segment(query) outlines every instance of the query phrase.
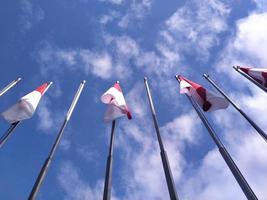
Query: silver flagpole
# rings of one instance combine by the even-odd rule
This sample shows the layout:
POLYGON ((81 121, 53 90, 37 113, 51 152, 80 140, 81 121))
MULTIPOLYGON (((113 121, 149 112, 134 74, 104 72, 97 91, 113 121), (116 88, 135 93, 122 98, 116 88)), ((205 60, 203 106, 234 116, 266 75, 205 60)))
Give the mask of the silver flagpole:
POLYGON ((20 77, 18 78, 15 80, 14 80, 10 83, 4 88, 0 91, 0 97, 6 93, 8 91, 19 82, 22 80, 20 77))
POLYGON ((3 146, 11 135, 20 122, 19 120, 18 122, 12 123, 5 133, 0 139, 0 148, 4 147, 3 146))
MULTIPOLYGON (((22 121, 19 121, 12 123, 5 133, 0 139, 0 148, 2 148, 12 134, 16 128, 21 122, 22 121)), ((43 96, 46 92, 50 87, 53 83, 52 80, 48 85, 43 93, 43 96)))
POLYGON ((166 153, 164 147, 161 137, 157 120, 155 109, 153 103, 152 97, 150 91, 147 80, 147 79, 145 76, 144 81, 145 85, 149 102, 153 120, 156 131, 158 141, 160 149, 160 153, 162 161, 164 171, 167 184, 170 198, 172 200, 178 200, 178 196, 176 190, 175 184, 173 178, 169 164, 168 158, 166 153))
MULTIPOLYGON (((239 185, 248 200, 256 200, 258 199, 244 177, 226 149, 222 143, 214 130, 199 107, 193 98, 187 94, 186 95, 187 97, 193 107, 208 131, 211 137, 219 150, 220 153, 227 165, 228 166, 239 185)), ((179 83, 180 81, 177 75, 176 78, 179 83)))
POLYGON ((267 93, 267 88, 266 88, 262 85, 259 83, 249 75, 245 73, 241 70, 239 66, 233 66, 234 69, 243 76, 253 83, 265 92, 267 93))
MULTIPOLYGON (((103 200, 110 200, 111 198, 112 181, 112 177, 113 161, 113 152, 114 146, 115 134, 115 130, 116 120, 113 120, 112 123, 111 134, 110 138, 110 142, 109 151, 107 159, 106 166, 105 181, 104 185, 103 200)), ((119 81, 116 81, 117 84, 119 84, 119 81)))
POLYGON ((35 200, 38 192, 40 189, 40 187, 48 171, 48 169, 50 165, 55 153, 63 134, 68 122, 69 122, 70 118, 75 107, 82 91, 86 82, 85 80, 81 82, 77 91, 75 95, 71 105, 67 113, 63 123, 58 134, 56 139, 49 154, 42 167, 37 178, 30 194, 28 198, 28 200, 35 200))
POLYGON ((225 97, 242 116, 246 119, 257 132, 261 135, 263 139, 267 142, 267 136, 265 132, 251 119, 250 118, 245 112, 243 112, 239 106, 230 99, 231 98, 227 96, 215 83, 209 76, 210 75, 205 74, 203 75, 206 80, 225 97))

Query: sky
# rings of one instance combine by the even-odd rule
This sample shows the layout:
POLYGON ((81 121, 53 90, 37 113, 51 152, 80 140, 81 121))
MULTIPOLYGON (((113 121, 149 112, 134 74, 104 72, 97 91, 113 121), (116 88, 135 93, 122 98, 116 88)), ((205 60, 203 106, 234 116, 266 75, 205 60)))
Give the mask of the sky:
MULTIPOLYGON (((22 81, 0 99, 0 112, 5 110, 23 96, 45 82, 54 82, 41 101, 33 117, 20 124, 0 152, 0 199, 8 200, 27 199, 37 176, 50 150, 81 80, 87 81, 37 198, 41 200, 53 199, 74 200, 98 200, 102 199, 106 161, 108 152, 111 124, 102 121, 107 106, 100 102, 100 96, 119 79, 128 105, 134 118, 130 121, 125 117, 116 121, 112 192, 112 200, 165 200, 169 197, 160 156, 160 152, 146 95, 143 79, 147 75, 153 98, 163 141, 169 160, 179 198, 185 200, 207 200, 246 199, 205 128, 185 96, 179 94, 179 86, 174 76, 179 73, 216 93, 213 87, 201 76, 207 72, 218 84, 263 130, 267 131, 265 112, 267 111, 266 94, 232 69, 233 65, 260 67, 267 67, 266 47, 267 43, 267 2, 263 0, 170 0, 166 1, 154 0, 29 0, 6 1, 0 2, 0 64, 1 68, 0 89, 17 77, 22 77, 22 81)), ((267 144, 238 112, 230 105, 226 110, 220 110, 206 115, 218 135, 259 199, 267 199, 267 144)), ((10 125, 1 118, 0 123, 0 133, 4 133, 10 125)))

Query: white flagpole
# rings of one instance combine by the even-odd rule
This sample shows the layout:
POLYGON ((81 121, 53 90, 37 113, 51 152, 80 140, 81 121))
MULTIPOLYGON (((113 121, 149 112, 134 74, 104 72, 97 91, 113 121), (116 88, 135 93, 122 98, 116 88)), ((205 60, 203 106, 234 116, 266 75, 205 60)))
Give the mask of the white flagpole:
POLYGON ((66 115, 63 123, 58 134, 56 139, 50 152, 41 169, 30 194, 28 198, 28 200, 35 200, 38 192, 39 192, 41 185, 48 171, 48 169, 50 165, 55 154, 57 148, 63 135, 63 134, 68 122, 69 122, 70 118, 75 107, 83 89, 86 82, 84 79, 80 84, 78 89, 76 93, 69 109, 66 115))
POLYGON ((18 78, 15 80, 14 80, 10 83, 4 88, 0 91, 0 98, 2 96, 13 87, 19 82, 22 80, 20 77, 18 78))

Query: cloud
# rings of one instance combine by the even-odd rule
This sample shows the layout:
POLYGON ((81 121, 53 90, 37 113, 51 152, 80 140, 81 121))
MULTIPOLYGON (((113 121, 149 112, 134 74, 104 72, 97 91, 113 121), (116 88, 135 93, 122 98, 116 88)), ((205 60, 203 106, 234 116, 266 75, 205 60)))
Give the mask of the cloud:
POLYGON ((120 5, 125 1, 123 0, 98 0, 101 2, 106 2, 111 3, 116 5, 120 5))
POLYGON ((102 15, 99 20, 100 24, 105 25, 109 23, 110 22, 111 22, 120 17, 120 13, 114 10, 110 11, 108 12, 110 13, 102 15))
MULTIPOLYGON (((62 163, 59 174, 57 178, 60 186, 63 190, 64 200, 98 200, 102 199, 103 183, 103 181, 97 181, 95 185, 93 187, 91 186, 84 180, 83 179, 80 174, 79 168, 75 166, 69 161, 62 163)), ((112 199, 118 199, 114 196, 112 196, 112 199)))
POLYGON ((109 44, 106 50, 95 51, 88 49, 61 48, 54 46, 46 41, 42 47, 35 56, 35 57, 39 63, 40 67, 41 74, 44 76, 50 75, 51 79, 51 73, 53 79, 57 80, 60 76, 64 75, 64 71, 78 71, 87 75, 92 75, 96 77, 100 78, 104 80, 112 78, 125 79, 131 76, 131 69, 128 67, 130 58, 138 53, 138 46, 134 42, 134 41, 127 37, 123 37, 114 39, 112 39, 113 42, 109 44), (115 42, 117 54, 113 54, 114 42, 115 42), (127 50, 129 47, 131 51, 127 50))
POLYGON ((265 0, 253 0, 256 4, 258 10, 255 12, 265 12, 267 8, 267 4, 265 0))
POLYGON ((37 127, 44 132, 46 132, 52 128, 54 124, 53 118, 49 108, 50 102, 47 97, 43 97, 42 100, 39 105, 37 111, 37 115, 39 118, 39 122, 37 127))
POLYGON ((87 146, 79 146, 76 150, 77 154, 86 161, 89 162, 95 162, 96 158, 99 157, 98 152, 95 151, 87 146))
POLYGON ((230 13, 230 9, 227 4, 221 1, 215 0, 211 0, 199 1, 193 0, 195 1, 189 1, 182 7, 177 9, 177 11, 165 22, 165 26, 161 32, 161 35, 165 43, 169 45, 172 49, 189 54, 194 54, 198 59, 202 60, 206 60, 209 56, 209 52, 211 48, 219 44, 219 34, 226 31, 228 26, 227 23, 227 19, 230 13))
POLYGON ((261 67, 267 65, 267 61, 266 57, 264 53, 264 49, 267 44, 266 33, 267 35, 267 29, 265 25, 267 18, 267 12, 263 13, 253 13, 246 18, 239 20, 236 25, 237 30, 235 35, 230 39, 228 45, 223 51, 222 55, 225 55, 217 60, 216 71, 225 73, 229 76, 234 80, 241 80, 232 69, 232 66, 235 65, 261 67))
POLYGON ((20 17, 20 22, 22 29, 22 31, 25 31, 30 29, 35 25, 39 23, 45 18, 45 14, 43 9, 40 6, 36 5, 29 0, 22 0, 20 1, 22 13, 20 17))
POLYGON ((107 52, 99 53, 94 53, 88 50, 83 50, 79 52, 79 55, 81 59, 82 63, 84 63, 84 67, 85 71, 87 74, 90 72, 95 75, 101 78, 106 79, 110 78, 110 77, 112 74, 112 58, 107 52))
POLYGON ((154 0, 143 0, 139 1, 132 1, 129 7, 126 11, 126 13, 121 19, 118 23, 118 26, 125 29, 129 27, 131 25, 137 22, 138 23, 140 23, 143 18, 147 15, 148 15, 152 5, 153 1, 154 0))

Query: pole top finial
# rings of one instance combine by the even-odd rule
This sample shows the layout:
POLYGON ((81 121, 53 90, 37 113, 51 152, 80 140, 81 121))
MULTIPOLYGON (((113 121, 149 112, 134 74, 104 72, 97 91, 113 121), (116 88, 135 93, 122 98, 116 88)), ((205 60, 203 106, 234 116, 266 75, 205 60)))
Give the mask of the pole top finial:
POLYGON ((232 67, 237 70, 238 68, 239 70, 240 66, 236 66, 238 65, 232 67))
POLYGON ((116 83, 119 84, 120 83, 117 79, 116 83))
POLYGON ((51 81, 50 80, 49 85, 52 85, 53 83, 53 81, 51 81))
POLYGON ((204 78, 208 78, 209 76, 209 75, 204 73, 203 76, 204 78))
POLYGON ((147 81, 148 78, 146 77, 144 77, 144 81, 147 81))
POLYGON ((86 80, 83 80, 82 83, 85 84, 86 82, 86 80))
POLYGON ((22 79, 23 78, 19 77, 18 76, 17 81, 21 81, 22 79))

